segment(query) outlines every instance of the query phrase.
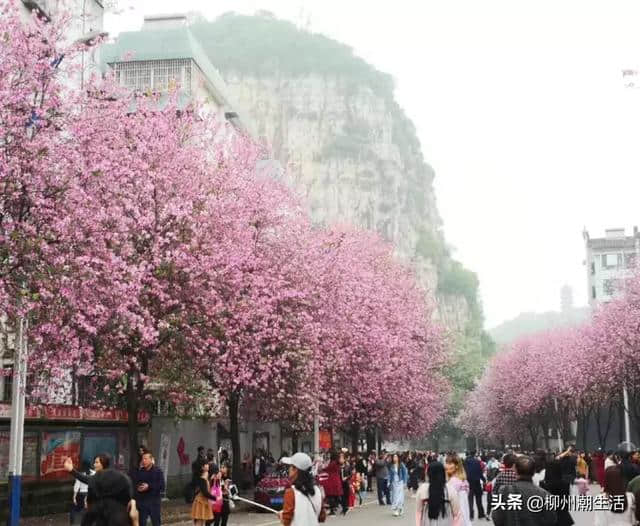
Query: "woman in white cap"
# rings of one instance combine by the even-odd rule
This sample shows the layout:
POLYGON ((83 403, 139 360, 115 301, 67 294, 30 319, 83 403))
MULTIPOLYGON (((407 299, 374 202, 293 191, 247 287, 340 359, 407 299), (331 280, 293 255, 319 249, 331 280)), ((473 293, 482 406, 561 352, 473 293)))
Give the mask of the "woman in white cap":
POLYGON ((284 526, 314 526, 325 521, 326 516, 323 504, 323 497, 321 489, 316 483, 311 471, 313 463, 307 454, 299 452, 290 457, 281 458, 281 463, 289 466, 289 475, 292 485, 285 490, 283 510, 279 513, 281 521, 284 526))

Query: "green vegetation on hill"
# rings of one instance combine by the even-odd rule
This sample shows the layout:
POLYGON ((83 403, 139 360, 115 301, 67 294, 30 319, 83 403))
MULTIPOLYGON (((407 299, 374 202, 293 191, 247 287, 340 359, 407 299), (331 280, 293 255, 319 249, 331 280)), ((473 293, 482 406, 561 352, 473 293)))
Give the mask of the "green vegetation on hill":
POLYGON ((211 22, 200 19, 191 25, 191 30, 200 41, 214 64, 222 71, 233 70, 258 76, 271 76, 276 72, 299 76, 313 73, 321 75, 338 75, 344 78, 353 79, 369 87, 381 96, 392 99, 394 86, 392 77, 375 69, 374 67, 355 55, 350 47, 320 34, 313 33, 299 28, 291 22, 275 18, 271 13, 263 12, 252 16, 236 14, 231 12, 223 15, 211 22))

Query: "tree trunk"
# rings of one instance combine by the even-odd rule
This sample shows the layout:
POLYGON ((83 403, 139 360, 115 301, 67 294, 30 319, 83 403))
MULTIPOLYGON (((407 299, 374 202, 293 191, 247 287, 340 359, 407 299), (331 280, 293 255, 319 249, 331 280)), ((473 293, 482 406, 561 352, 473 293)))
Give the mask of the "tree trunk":
POLYGON ((126 395, 128 418, 128 433, 130 453, 129 462, 129 472, 133 471, 138 468, 138 451, 139 447, 138 438, 138 430, 139 424, 138 420, 139 402, 137 385, 134 385, 137 376, 135 371, 127 371, 127 382, 126 395))
POLYGON ((356 454, 359 449, 359 442, 360 428, 358 424, 353 424, 350 431, 351 445, 351 449, 352 453, 356 454))
POLYGON ((582 428, 581 431, 582 444, 582 448, 584 451, 588 451, 587 438, 588 440, 588 429, 589 421, 592 409, 591 408, 581 411, 582 428))
POLYGON ((529 425, 528 428, 531 440, 531 450, 534 451, 537 449, 537 426, 533 425, 529 425))
POLYGON ((621 403, 618 408, 619 412, 619 438, 618 442, 623 442, 625 439, 625 412, 624 405, 625 404, 621 403))
POLYGON ((377 432, 377 449, 378 455, 382 449, 382 434, 379 429, 377 432))
POLYGON ((294 450, 289 453, 293 454, 299 451, 299 434, 297 430, 293 430, 292 433, 292 448, 294 450))
POLYGON ((367 451, 369 452, 375 450, 376 448, 376 441, 375 430, 367 429, 366 432, 367 451))
POLYGON ((234 391, 231 394, 228 400, 228 408, 230 424, 230 429, 232 448, 232 471, 231 478, 239 478, 241 471, 240 431, 239 428, 239 407, 240 395, 234 391))

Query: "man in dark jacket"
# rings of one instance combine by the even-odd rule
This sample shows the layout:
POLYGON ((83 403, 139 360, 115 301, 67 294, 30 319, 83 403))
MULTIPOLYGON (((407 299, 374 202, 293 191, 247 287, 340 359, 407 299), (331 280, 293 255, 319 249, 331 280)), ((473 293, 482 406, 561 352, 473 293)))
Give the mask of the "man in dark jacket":
POLYGON ((533 484, 532 477, 535 471, 535 464, 532 458, 525 456, 518 456, 515 463, 517 478, 515 483, 502 486, 499 492, 497 503, 494 499, 494 507, 491 517, 496 526, 554 526, 557 521, 557 513, 552 509, 547 509, 544 502, 550 494, 545 490, 533 484))
POLYGON ((386 504, 391 505, 391 500, 389 482, 389 470, 385 452, 381 452, 379 457, 374 466, 376 479, 378 500, 380 505, 385 505, 384 498, 386 498, 386 504))
POLYGON ((164 473, 154 465, 154 461, 151 453, 147 452, 142 456, 142 466, 133 472, 133 483, 135 490, 135 496, 140 517, 140 525, 146 525, 147 518, 151 518, 153 526, 161 526, 161 497, 165 490, 164 473))
POLYGON ((485 479, 480 461, 476 457, 476 451, 471 451, 464 461, 464 466, 469 486, 468 499, 469 503, 470 519, 473 520, 474 516, 474 496, 478 510, 478 518, 480 519, 485 518, 485 514, 482 501, 483 493, 483 486, 485 479))

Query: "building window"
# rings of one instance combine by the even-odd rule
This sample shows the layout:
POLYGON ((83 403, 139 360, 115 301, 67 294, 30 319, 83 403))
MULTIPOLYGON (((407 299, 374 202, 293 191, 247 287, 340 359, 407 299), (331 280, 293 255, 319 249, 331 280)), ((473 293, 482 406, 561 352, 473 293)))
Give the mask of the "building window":
POLYGON ((3 388, 0 392, 0 402, 11 402, 12 396, 13 374, 13 365, 6 365, 2 367, 3 381, 3 388))
POLYGON ((617 268, 620 264, 621 254, 602 254, 602 267, 606 269, 612 269, 617 268))
POLYGON ((592 299, 596 300, 596 290, 595 286, 592 286, 591 295, 592 295, 592 299))
POLYGON ((136 92, 143 93, 150 91, 156 93, 164 93, 178 86, 183 93, 191 94, 191 81, 192 61, 188 59, 176 59, 172 60, 138 61, 119 62, 113 65, 118 83, 136 92))
POLYGON ((591 268, 591 275, 595 275, 595 262, 592 261, 590 266, 591 268))

